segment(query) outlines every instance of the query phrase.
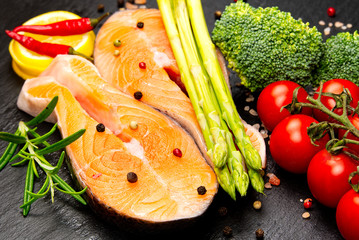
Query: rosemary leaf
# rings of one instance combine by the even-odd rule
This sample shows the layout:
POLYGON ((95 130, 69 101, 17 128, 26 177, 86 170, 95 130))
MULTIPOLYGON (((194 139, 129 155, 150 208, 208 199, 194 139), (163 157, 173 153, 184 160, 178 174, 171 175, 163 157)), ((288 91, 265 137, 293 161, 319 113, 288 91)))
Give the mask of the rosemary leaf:
POLYGON ((5 167, 14 154, 18 145, 14 143, 9 143, 8 146, 5 151, 3 155, 1 156, 0 161, 0 171, 5 167))
POLYGON ((28 161, 30 160, 26 158, 23 158, 22 160, 13 164, 11 164, 12 167, 16 167, 22 165, 28 161))
POLYGON ((38 172, 36 168, 36 165, 34 160, 31 161, 33 166, 32 169, 34 173, 34 174, 38 179, 39 177, 39 176, 38 172))
MULTIPOLYGON (((45 196, 48 192, 50 188, 49 183, 49 175, 47 175, 47 176, 44 183, 40 189, 35 196, 34 198, 34 195, 32 199, 20 206, 20 208, 23 208, 29 205, 30 205, 38 199, 41 198, 41 195, 45 196)), ((30 192, 29 191, 30 195, 35 194, 30 192)))
POLYGON ((0 140, 2 140, 18 144, 22 144, 26 142, 26 138, 25 137, 14 134, 9 133, 5 132, 0 132, 0 140))
POLYGON ((85 129, 81 129, 73 134, 53 144, 38 151, 37 150, 37 154, 42 155, 43 155, 60 150, 75 141, 80 137, 83 135, 86 130, 85 129))
POLYGON ((36 145, 36 144, 40 144, 47 140, 56 130, 58 125, 56 124, 58 123, 56 123, 49 132, 41 136, 40 135, 37 137, 29 141, 32 143, 36 145))
MULTIPOLYGON (((62 179, 57 175, 53 175, 52 177, 55 182, 59 184, 57 185, 62 188, 64 190, 70 192, 77 192, 62 179)), ((87 204, 85 200, 79 195, 72 195, 74 198, 84 205, 86 205, 87 204)))
POLYGON ((62 152, 56 167, 51 171, 51 174, 57 174, 62 165, 63 162, 65 157, 65 153, 63 150, 62 152))
POLYGON ((45 109, 34 118, 31 120, 25 123, 28 126, 34 126, 42 122, 48 118, 51 114, 55 108, 58 101, 58 96, 55 96, 50 102, 45 109))
POLYGON ((9 162, 13 162, 15 160, 19 157, 20 157, 20 156, 24 158, 23 155, 26 154, 25 150, 27 149, 28 145, 28 143, 26 143, 18 153, 9 160, 9 162))
MULTIPOLYGON (((28 132, 36 138, 41 137, 41 135, 39 135, 36 131, 37 128, 31 129, 30 127, 28 131, 28 132)), ((41 143, 44 144, 47 148, 47 146, 51 146, 50 145, 48 142, 44 141, 41 143)))
POLYGON ((87 188, 88 187, 83 188, 82 190, 77 192, 73 191, 66 191, 56 186, 55 187, 56 189, 66 194, 72 195, 72 196, 76 195, 80 195, 86 192, 87 188))
MULTIPOLYGON (((25 185, 24 198, 24 203, 28 202, 31 198, 31 197, 28 193, 28 192, 32 192, 34 184, 34 176, 32 160, 30 160, 28 164, 27 172, 26 177, 25 185)), ((23 216, 27 216, 29 212, 30 208, 30 205, 27 205, 27 206, 23 208, 23 216)))

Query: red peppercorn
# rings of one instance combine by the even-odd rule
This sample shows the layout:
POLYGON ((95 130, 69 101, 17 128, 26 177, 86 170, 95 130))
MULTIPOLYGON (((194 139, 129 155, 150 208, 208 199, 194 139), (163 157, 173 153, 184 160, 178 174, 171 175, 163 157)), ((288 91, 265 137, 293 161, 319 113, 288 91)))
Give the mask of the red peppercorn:
POLYGON ((336 12, 335 8, 331 7, 330 6, 327 10, 327 13, 329 17, 334 17, 336 13, 336 12))
POLYGON ((146 63, 144 62, 140 62, 139 65, 140 68, 142 69, 146 69, 146 63))
POLYGON ((307 198, 307 200, 306 198, 303 204, 305 209, 308 209, 312 207, 312 199, 311 198, 307 198))
POLYGON ((182 153, 180 149, 176 148, 173 150, 173 154, 178 157, 182 157, 182 153))

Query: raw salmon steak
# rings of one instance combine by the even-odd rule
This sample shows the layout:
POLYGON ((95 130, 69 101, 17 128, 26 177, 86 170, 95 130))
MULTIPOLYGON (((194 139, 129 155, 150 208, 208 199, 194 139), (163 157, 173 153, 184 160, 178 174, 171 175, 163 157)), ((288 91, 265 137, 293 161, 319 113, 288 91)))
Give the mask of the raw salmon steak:
POLYGON ((96 40, 94 54, 95 64, 103 78, 117 88, 131 96, 134 96, 135 92, 141 92, 142 96, 141 101, 168 115, 175 120, 192 135, 203 153, 207 152, 206 147, 196 116, 189 98, 183 91, 184 87, 180 79, 180 75, 161 17, 160 11, 156 9, 140 9, 116 12, 106 21, 99 31, 96 40), (121 46, 115 46, 114 41, 121 41, 121 46))
POLYGON ((59 100, 53 115, 50 116, 50 120, 58 123, 62 136, 66 137, 82 128, 86 129, 84 135, 66 148, 74 174, 82 187, 87 187, 88 201, 95 211, 118 223, 129 222, 158 226, 162 224, 157 223, 171 223, 186 219, 194 219, 204 213, 212 201, 218 189, 218 185, 215 174, 204 158, 191 136, 172 120, 154 109, 113 87, 99 76, 94 65, 81 57, 71 56, 58 56, 40 77, 26 81, 21 91, 18 101, 18 107, 31 115, 35 115, 41 111, 54 96, 58 96, 59 100), (130 172, 135 173, 137 177, 137 182, 130 182, 127 176, 130 172), (106 127, 104 132, 98 131, 97 126, 100 122, 106 127), (177 148, 181 150, 181 157, 172 152, 177 148), (205 195, 197 189, 202 186, 206 189, 205 195))

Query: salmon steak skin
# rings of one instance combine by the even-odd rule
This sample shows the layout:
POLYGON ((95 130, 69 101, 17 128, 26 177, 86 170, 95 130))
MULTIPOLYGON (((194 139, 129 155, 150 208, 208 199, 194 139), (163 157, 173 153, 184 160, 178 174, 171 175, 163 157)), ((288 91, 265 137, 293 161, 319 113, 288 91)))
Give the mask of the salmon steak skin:
POLYGON ((47 119, 51 122, 57 122, 61 133, 64 138, 83 128, 86 129, 85 134, 66 148, 74 176, 81 187, 87 187, 86 193, 88 202, 95 212, 119 225, 140 226, 160 229, 168 227, 177 226, 172 224, 195 219, 202 215, 210 205, 218 189, 218 185, 215 174, 204 158, 191 136, 174 121, 156 110, 113 87, 100 77, 94 65, 83 58, 69 55, 62 55, 56 57, 47 70, 38 78, 30 79, 25 82, 18 99, 18 108, 34 116, 40 112, 56 95, 59 99, 53 114, 47 119), (180 149, 182 156, 174 155, 174 149, 180 149), (98 131, 98 124, 104 124, 105 130, 98 131), (132 126, 135 121, 136 129, 132 126), (199 188, 205 189, 204 193, 199 188))

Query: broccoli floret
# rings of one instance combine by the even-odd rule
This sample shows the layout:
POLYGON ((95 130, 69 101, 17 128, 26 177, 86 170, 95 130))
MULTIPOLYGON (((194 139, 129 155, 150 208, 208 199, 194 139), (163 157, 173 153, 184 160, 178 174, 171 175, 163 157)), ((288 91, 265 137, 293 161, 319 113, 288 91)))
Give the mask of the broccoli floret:
POLYGON ((326 81, 331 79, 340 78, 350 80, 359 85, 359 35, 356 30, 353 34, 346 32, 340 33, 327 39, 326 43, 324 45, 324 53, 317 70, 314 76, 315 76, 316 85, 319 85, 320 80, 326 81))
POLYGON ((321 33, 314 27, 310 28, 309 23, 305 24, 300 20, 295 20, 290 13, 281 11, 277 7, 261 8, 255 8, 244 2, 238 1, 227 6, 220 19, 216 21, 212 34, 213 42, 219 47, 229 64, 229 67, 237 72, 243 84, 252 91, 263 88, 273 82, 280 80, 291 80, 296 82, 301 85, 306 86, 312 84, 313 79, 312 72, 318 66, 323 50, 323 41, 321 33))

